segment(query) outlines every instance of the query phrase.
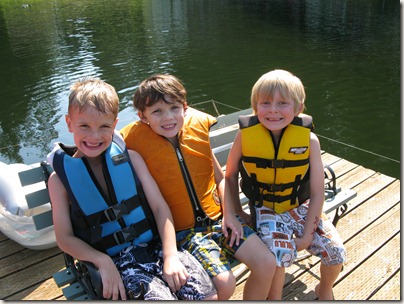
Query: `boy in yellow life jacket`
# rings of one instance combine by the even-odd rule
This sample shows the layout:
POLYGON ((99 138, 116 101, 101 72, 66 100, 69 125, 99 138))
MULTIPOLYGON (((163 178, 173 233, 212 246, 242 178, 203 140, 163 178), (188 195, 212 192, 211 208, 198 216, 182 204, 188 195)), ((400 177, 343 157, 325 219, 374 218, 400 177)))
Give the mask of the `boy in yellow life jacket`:
POLYGON ((209 137, 209 129, 217 121, 214 117, 187 106, 186 91, 182 83, 174 75, 152 75, 141 83, 134 96, 134 106, 141 120, 130 124, 120 130, 128 147, 138 152, 144 159, 152 176, 156 181, 173 215, 177 241, 180 246, 186 249, 196 257, 213 280, 218 293, 219 300, 229 299, 235 290, 236 280, 227 259, 234 257, 248 266, 251 272, 245 286, 243 298, 247 300, 263 300, 267 297, 275 271, 275 257, 247 224, 242 226, 232 212, 227 212, 227 207, 223 199, 224 191, 224 174, 210 146, 209 137))
POLYGON ((310 116, 303 114, 305 97, 304 87, 300 79, 288 71, 274 70, 261 76, 252 88, 251 103, 254 114, 239 117, 240 128, 228 157, 225 179, 225 200, 244 221, 254 226, 257 233, 276 258, 277 268, 268 297, 271 300, 281 300, 286 268, 291 265, 297 256, 297 252, 304 249, 321 258, 322 262, 320 268, 321 280, 314 290, 320 300, 333 300, 332 287, 340 272, 343 263, 346 259, 346 252, 339 234, 322 210, 324 199, 324 173, 319 140, 311 130, 312 124, 310 116), (242 176, 242 190, 249 199, 250 215, 244 212, 241 207, 238 190, 238 173, 242 176))

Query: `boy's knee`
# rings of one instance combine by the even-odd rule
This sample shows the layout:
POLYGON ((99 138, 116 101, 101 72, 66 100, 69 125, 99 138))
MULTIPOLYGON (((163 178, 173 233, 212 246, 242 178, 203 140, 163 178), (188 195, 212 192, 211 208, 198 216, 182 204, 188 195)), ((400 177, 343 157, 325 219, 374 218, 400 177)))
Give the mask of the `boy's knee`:
POLYGON ((263 276, 271 278, 274 276, 276 269, 276 259, 273 253, 268 250, 268 251, 264 253, 259 256, 257 256, 256 262, 251 270, 251 271, 255 271, 260 272, 263 276))
POLYGON ((240 248, 236 253, 236 258, 237 258, 248 266, 251 271, 264 277, 272 278, 275 272, 276 268, 276 260, 274 255, 256 235, 254 236, 250 236, 245 243, 246 246, 240 248))
POLYGON ((212 279, 217 291, 218 299, 219 300, 228 300, 233 294, 235 290, 236 286, 236 279, 232 271, 227 271, 219 274, 212 279))

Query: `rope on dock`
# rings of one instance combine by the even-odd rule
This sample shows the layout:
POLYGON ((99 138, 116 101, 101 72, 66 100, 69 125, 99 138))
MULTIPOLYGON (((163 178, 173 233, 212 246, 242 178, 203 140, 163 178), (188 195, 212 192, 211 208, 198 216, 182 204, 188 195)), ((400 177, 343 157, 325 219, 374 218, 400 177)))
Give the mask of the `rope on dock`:
POLYGON ((343 145, 368 153, 374 155, 400 164, 400 161, 397 160, 392 158, 375 153, 371 151, 366 150, 343 142, 333 139, 327 137, 316 133, 317 136, 337 143, 343 145))

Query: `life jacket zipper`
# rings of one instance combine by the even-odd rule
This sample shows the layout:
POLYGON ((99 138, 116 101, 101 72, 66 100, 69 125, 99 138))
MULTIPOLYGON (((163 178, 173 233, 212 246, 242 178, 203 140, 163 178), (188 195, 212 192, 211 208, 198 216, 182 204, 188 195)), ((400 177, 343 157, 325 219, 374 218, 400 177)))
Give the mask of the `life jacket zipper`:
POLYGON ((192 182, 189 175, 186 165, 180 150, 179 148, 175 148, 175 150, 179 163, 181 170, 182 171, 185 183, 187 189, 195 212, 195 215, 200 214, 201 210, 201 208, 197 197, 194 191, 192 182))

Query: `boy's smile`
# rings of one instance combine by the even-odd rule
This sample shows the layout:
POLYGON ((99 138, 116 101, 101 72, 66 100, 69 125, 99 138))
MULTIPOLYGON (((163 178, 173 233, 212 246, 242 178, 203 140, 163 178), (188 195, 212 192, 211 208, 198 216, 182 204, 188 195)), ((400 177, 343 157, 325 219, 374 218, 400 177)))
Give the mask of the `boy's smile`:
POLYGON ((91 106, 88 106, 81 112, 76 108, 71 109, 70 114, 66 115, 66 121, 69 131, 73 133, 75 145, 77 146, 78 150, 76 154, 77 157, 97 157, 108 148, 111 143, 114 130, 117 120, 112 113, 105 113, 100 112, 95 108, 91 106))
POLYGON ((151 106, 147 106, 143 112, 138 112, 139 116, 143 122, 148 124, 154 132, 169 139, 171 138, 175 138, 182 127, 184 122, 184 105, 176 100, 172 103, 168 103, 163 101, 160 101, 151 106))
POLYGON ((298 114, 295 110, 295 105, 294 101, 290 98, 286 98, 281 95, 277 89, 272 96, 266 97, 261 97, 257 104, 257 115, 260 122, 269 130, 275 135, 280 134, 281 130, 293 121, 293 118, 298 114))

